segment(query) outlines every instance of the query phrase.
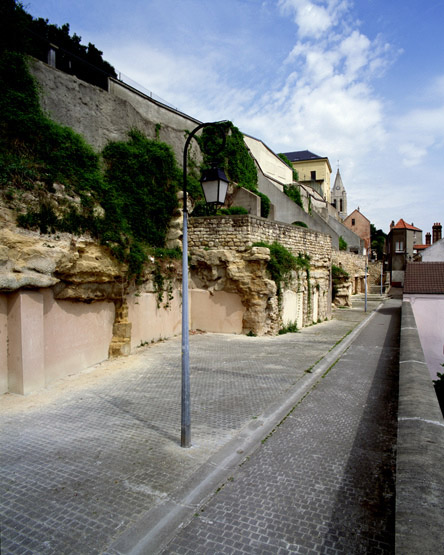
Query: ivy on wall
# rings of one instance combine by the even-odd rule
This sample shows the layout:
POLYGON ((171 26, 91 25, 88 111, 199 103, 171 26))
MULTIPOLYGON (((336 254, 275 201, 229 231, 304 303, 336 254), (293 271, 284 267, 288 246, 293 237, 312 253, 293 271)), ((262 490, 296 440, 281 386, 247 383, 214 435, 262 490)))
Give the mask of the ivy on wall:
POLYGON ((299 206, 303 209, 304 209, 301 195, 300 188, 298 185, 284 185, 284 193, 299 206))
POLYGON ((281 160, 283 161, 292 169, 293 181, 298 181, 299 179, 298 173, 294 168, 291 162, 287 156, 283 153, 279 153, 278 155, 281 160))
POLYGON ((241 187, 253 192, 261 198, 261 216, 267 218, 269 214, 271 204, 269 198, 258 190, 258 179, 256 166, 244 142, 243 135, 238 128, 234 126, 231 122, 227 122, 224 130, 222 126, 213 127, 209 126, 204 129, 199 140, 204 157, 203 168, 207 169, 214 165, 223 168, 229 180, 236 183, 241 187), (223 146, 224 136, 223 138, 222 131, 226 132, 225 146, 223 146))
POLYGON ((50 120, 41 110, 36 84, 28 69, 26 58, 20 53, 5 51, 0 53, 0 79, 4 86, 0 101, 0 191, 6 203, 18 213, 17 224, 25 228, 39 230, 43 233, 62 231, 78 234, 88 232, 110 248, 118 259, 128 264, 130 276, 139 276, 153 247, 163 247, 169 221, 177 205, 176 191, 180 173, 171 148, 166 144, 148 139, 135 129, 129 133, 128 140, 108 144, 101 157, 74 131, 50 120), (63 187, 63 195, 55 195, 56 188, 63 187))
POLYGON ((284 246, 277 242, 270 244, 263 242, 258 242, 253 244, 253 246, 265 247, 270 250, 270 259, 266 265, 271 277, 277 286, 278 295, 280 298, 282 283, 288 285, 292 271, 305 270, 309 280, 310 260, 309 255, 300 253, 296 257, 284 246))

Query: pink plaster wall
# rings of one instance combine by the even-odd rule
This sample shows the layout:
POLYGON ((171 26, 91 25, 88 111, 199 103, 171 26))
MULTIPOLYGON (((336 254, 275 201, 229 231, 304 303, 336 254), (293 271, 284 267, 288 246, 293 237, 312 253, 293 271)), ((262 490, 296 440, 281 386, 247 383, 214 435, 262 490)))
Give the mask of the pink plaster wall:
POLYGON ((46 385, 62 377, 75 373, 107 359, 109 346, 112 336, 112 330, 115 312, 114 303, 110 302, 104 302, 86 303, 54 300, 52 290, 44 290, 44 335, 45 347, 44 351, 45 363, 46 385))
POLYGON ((444 295, 418 295, 404 295, 404 300, 411 302, 421 343, 425 357, 432 379, 436 379, 437 372, 444 372, 444 368, 440 365, 444 362, 444 295))
POLYGON ((242 325, 245 308, 242 304, 239 295, 232 293, 228 293, 224 291, 215 291, 211 294, 206 290, 195 289, 190 291, 190 297, 191 329, 198 329, 210 332, 219 333, 226 333, 241 334, 243 327, 242 325))
POLYGON ((7 295, 0 295, 0 394, 4 393, 8 391, 8 367, 7 348, 8 328, 7 305, 7 295))
POLYGON ((156 294, 152 293, 141 293, 140 296, 132 296, 128 298, 128 320, 132 323, 131 336, 131 349, 138 347, 143 343, 168 338, 181 333, 181 299, 179 291, 174 291, 174 297, 169 303, 169 307, 165 308, 163 303, 158 308, 156 294))
POLYGON ((12 294, 8 299, 8 383, 9 391, 21 394, 27 394, 43 387, 45 383, 43 349, 44 345, 43 314, 43 296, 37 291, 21 291, 12 294))

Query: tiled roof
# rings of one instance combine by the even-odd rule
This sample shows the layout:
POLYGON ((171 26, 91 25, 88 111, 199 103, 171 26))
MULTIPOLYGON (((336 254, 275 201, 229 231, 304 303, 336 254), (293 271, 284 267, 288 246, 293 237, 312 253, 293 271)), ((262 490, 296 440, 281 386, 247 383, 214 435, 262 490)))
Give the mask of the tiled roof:
POLYGON ((323 157, 317 155, 307 150, 303 150, 305 151, 297 151, 284 153, 285 156, 292 162, 300 161, 304 161, 318 159, 322 159, 323 157))
POLYGON ((414 226, 407 223, 402 219, 400 219, 396 225, 392 228, 390 229, 407 229, 417 231, 422 231, 422 230, 414 226))
POLYGON ((444 262, 414 262, 412 263, 407 263, 404 284, 404 293, 442 294, 444 294, 444 262))
POLYGON ((412 246, 414 247, 413 248, 417 250, 424 250, 432 245, 426 244, 416 244, 412 246))

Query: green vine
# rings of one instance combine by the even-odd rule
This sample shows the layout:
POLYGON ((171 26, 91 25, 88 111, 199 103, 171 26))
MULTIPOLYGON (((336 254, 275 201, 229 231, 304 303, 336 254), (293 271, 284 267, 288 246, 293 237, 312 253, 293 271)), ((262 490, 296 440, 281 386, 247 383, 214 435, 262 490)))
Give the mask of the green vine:
POLYGON ((156 295, 156 302, 157 308, 162 308, 167 309, 171 307, 171 302, 174 298, 173 292, 174 282, 176 275, 176 269, 172 262, 174 260, 179 260, 182 255, 181 251, 177 249, 156 249, 154 252, 155 261, 152 270, 153 289, 156 295))
POLYGON ((45 233, 66 232, 74 234, 89 233, 109 248, 112 254, 128 266, 128 277, 138 279, 141 275, 151 247, 163 247, 170 219, 177 206, 176 190, 181 175, 170 146, 158 141, 148 139, 140 132, 132 129, 127 140, 109 143, 105 148, 101 159, 82 137, 69 128, 53 122, 45 115, 40 107, 36 83, 29 71, 24 56, 13 52, 3 52, 0 57, 0 80, 4 84, 0 104, 0 192, 8 205, 17 212, 17 225, 45 233), (56 188, 64 193, 56 195, 56 188))
POLYGON ((278 155, 281 160, 285 162, 292 170, 293 176, 293 181, 296 181, 296 183, 299 179, 298 172, 295 170, 293 165, 289 159, 285 154, 281 153, 278 154, 278 155))
POLYGON ((334 300, 337 294, 338 290, 338 286, 344 279, 348 279, 350 276, 348 272, 341 267, 336 265, 332 264, 332 300, 334 300))
POLYGON ((300 190, 300 187, 296 185, 284 185, 284 193, 299 206, 303 209, 304 209, 300 190))
POLYGON ((244 141, 243 135, 238 128, 234 126, 232 122, 227 122, 226 127, 227 135, 225 145, 222 149, 223 139, 220 128, 212 127, 211 126, 204 128, 201 136, 198 140, 204 157, 203 166, 204 170, 214 164, 223 168, 230 181, 239 184, 237 185, 253 192, 261 198, 261 216, 267 218, 269 214, 271 205, 269 198, 258 190, 258 179, 256 166, 244 141))
POLYGON ((282 283, 287 286, 289 283, 292 271, 305 270, 309 280, 310 256, 299 252, 298 256, 294 256, 287 248, 277 242, 270 244, 263 242, 257 242, 251 246, 267 247, 270 252, 270 259, 267 264, 267 268, 273 281, 275 281, 277 288, 277 293, 279 300, 281 300, 282 294, 282 283))

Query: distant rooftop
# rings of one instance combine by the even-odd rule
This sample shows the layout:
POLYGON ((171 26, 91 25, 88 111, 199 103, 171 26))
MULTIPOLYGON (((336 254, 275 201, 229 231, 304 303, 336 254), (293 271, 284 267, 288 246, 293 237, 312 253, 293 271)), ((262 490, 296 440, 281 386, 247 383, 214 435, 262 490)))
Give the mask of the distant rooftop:
POLYGON ((400 219, 396 225, 390 228, 393 229, 405 229, 417 231, 422 231, 422 230, 414 226, 413 224, 411 225, 406 222, 402 219, 400 219))
POLYGON ((444 262, 410 262, 412 263, 407 263, 404 284, 404 293, 416 294, 444 294, 444 262))
POLYGON ((292 162, 312 160, 325 158, 327 157, 322 157, 307 150, 306 150, 301 151, 287 152, 283 154, 292 162))

